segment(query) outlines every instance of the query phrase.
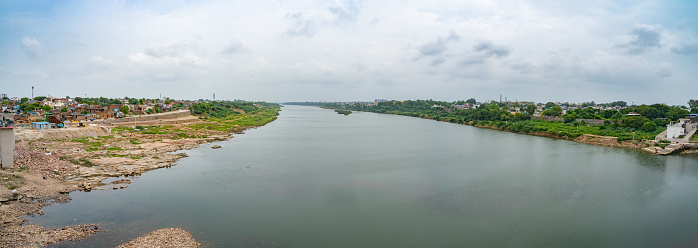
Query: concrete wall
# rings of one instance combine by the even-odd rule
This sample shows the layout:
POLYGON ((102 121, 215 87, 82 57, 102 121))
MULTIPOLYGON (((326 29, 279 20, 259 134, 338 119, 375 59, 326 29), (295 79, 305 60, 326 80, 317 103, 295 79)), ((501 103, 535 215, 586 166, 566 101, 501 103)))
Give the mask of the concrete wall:
POLYGON ((683 126, 679 125, 669 125, 667 128, 667 138, 670 139, 675 139, 679 137, 681 135, 685 135, 683 126))
POLYGON ((136 123, 143 121, 149 121, 180 118, 191 116, 190 111, 186 110, 182 110, 180 111, 176 111, 157 114, 147 115, 143 115, 136 117, 126 117, 118 119, 112 120, 107 121, 113 123, 131 122, 132 124, 135 120, 136 123))
POLYGON ((15 144, 15 140, 14 129, 10 127, 11 128, 0 128, 0 158, 1 168, 9 168, 13 167, 13 160, 15 144))
POLYGON ((536 116, 532 116, 531 119, 534 120, 552 121, 558 121, 563 122, 564 120, 563 118, 555 117, 548 117, 536 116))
POLYGON ((575 122, 581 122, 583 121, 587 123, 587 124, 604 125, 605 120, 597 119, 575 119, 575 122))

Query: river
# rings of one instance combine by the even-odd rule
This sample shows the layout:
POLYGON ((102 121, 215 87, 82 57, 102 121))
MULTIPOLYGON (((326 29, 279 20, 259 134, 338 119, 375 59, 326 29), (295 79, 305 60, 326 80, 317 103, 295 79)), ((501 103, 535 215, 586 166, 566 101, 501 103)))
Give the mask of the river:
POLYGON ((698 156, 651 156, 638 151, 587 145, 568 141, 505 132, 402 116, 357 112, 346 116, 315 107, 285 106, 276 121, 226 141, 206 145, 186 152, 189 156, 170 168, 148 172, 137 178, 126 189, 71 193, 72 202, 44 207, 45 216, 30 217, 30 223, 52 228, 78 224, 98 223, 104 231, 82 241, 61 243, 52 247, 93 247, 116 246, 160 228, 180 227, 192 233, 196 240, 208 247, 652 247, 698 245, 698 156), (210 149, 213 144, 221 145, 222 149, 210 149))

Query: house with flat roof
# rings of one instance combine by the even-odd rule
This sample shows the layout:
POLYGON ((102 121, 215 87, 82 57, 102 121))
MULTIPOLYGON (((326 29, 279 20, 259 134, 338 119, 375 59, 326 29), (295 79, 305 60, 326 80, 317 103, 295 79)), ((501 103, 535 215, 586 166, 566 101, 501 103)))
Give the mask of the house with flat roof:
POLYGON ((32 122, 31 127, 40 130, 49 129, 50 127, 50 123, 48 122, 32 122))

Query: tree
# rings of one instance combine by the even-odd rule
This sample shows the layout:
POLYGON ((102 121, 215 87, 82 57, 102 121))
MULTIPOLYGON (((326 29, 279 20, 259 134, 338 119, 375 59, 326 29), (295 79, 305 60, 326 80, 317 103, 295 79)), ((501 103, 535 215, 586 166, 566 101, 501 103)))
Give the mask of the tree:
POLYGON ((36 101, 42 101, 47 98, 46 97, 46 96, 38 96, 33 99, 36 101))
POLYGON ((65 107, 64 106, 61 110, 62 114, 64 112, 66 112, 69 110, 65 107))
POLYGON ((532 104, 528 104, 525 108, 525 110, 530 116, 534 116, 533 115, 535 112, 537 108, 536 106, 532 104))
POLYGON ((552 108, 547 110, 543 111, 542 115, 547 116, 560 116, 562 113, 562 109, 558 106, 553 106, 552 108))
POLYGON ((89 112, 87 111, 81 111, 80 113, 83 115, 89 114, 89 112))
POLYGON ((128 98, 128 103, 134 105, 139 103, 139 100, 134 98, 130 98, 129 100, 128 98))
POLYGON ((698 100, 696 100, 690 99, 688 103, 692 113, 698 113, 698 100))
POLYGON ((121 101, 117 100, 118 99, 114 99, 112 100, 107 104, 113 105, 117 104, 121 104, 121 101))
POLYGON ((555 103, 551 102, 549 102, 545 104, 545 108, 548 109, 554 107, 552 106, 556 106, 555 103))
POLYGON ((170 103, 171 105, 172 100, 168 99, 166 99, 164 103, 169 105, 170 103))
POLYGON ((640 130, 644 132, 652 132, 656 130, 657 128, 657 124, 656 126, 655 122, 649 121, 647 122, 646 122, 641 126, 640 130))
POLYGON ((29 99, 28 97, 24 97, 20 99, 20 104, 27 102, 29 99))
POLYGON ((42 109, 45 111, 50 111, 51 109, 52 108, 48 105, 44 105, 43 107, 42 105, 42 109))
POLYGON ((650 109, 650 107, 644 104, 642 105, 635 107, 635 112, 643 116, 646 116, 647 113, 650 109))
POLYGON ((138 104, 144 104, 144 99, 139 99, 138 102, 138 104))
POLYGON ((617 102, 613 102, 612 101, 611 106, 616 107, 626 107, 627 105, 628 104, 624 101, 615 101, 617 102))
POLYGON ((120 110, 122 112, 125 114, 128 114, 129 112, 129 107, 126 105, 125 105, 121 107, 120 110))
POLYGON ((642 127, 645 123, 649 121, 650 120, 643 116, 629 116, 631 117, 627 117, 623 122, 623 125, 636 129, 638 129, 642 127))
POLYGON ((471 98, 467 100, 466 99, 465 103, 473 105, 477 103, 476 100, 477 99, 471 98))

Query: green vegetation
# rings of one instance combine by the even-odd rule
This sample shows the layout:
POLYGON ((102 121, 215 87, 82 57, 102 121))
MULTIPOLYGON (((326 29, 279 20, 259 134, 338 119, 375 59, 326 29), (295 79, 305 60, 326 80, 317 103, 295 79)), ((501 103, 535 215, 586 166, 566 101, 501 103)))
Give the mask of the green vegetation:
POLYGON ((118 126, 120 127, 116 127, 111 130, 112 133, 120 133, 126 131, 133 131, 134 129, 135 128, 128 127, 124 127, 118 126))
POLYGON ((572 139, 587 134, 618 137, 618 141, 631 140, 651 140, 658 134, 665 130, 669 120, 676 120, 690 113, 679 106, 668 106, 660 104, 643 105, 621 109, 600 110, 592 107, 604 105, 613 106, 627 106, 625 102, 620 101, 606 104, 584 103, 581 108, 570 110, 563 114, 562 108, 551 101, 543 106, 542 116, 558 116, 562 118, 563 122, 532 120, 530 114, 535 112, 536 106, 532 104, 512 104, 492 102, 480 104, 477 108, 465 109, 456 108, 464 101, 448 102, 428 100, 417 100, 415 101, 388 101, 375 104, 358 103, 346 104, 329 103, 305 105, 315 105, 340 111, 350 110, 403 115, 478 126, 485 126, 520 133, 546 133, 572 139), (604 120, 604 125, 596 125, 583 122, 576 122, 575 119, 597 119, 604 120), (636 112, 640 116, 626 116, 631 112, 636 112), (519 112, 513 113, 516 108, 519 112))
POLYGON ((69 161, 74 164, 83 166, 87 167, 91 167, 95 165, 90 161, 90 160, 86 158, 82 158, 78 159, 77 160, 72 158, 68 158, 69 161))
POLYGON ((205 129, 226 132, 233 132, 244 128, 263 125, 276 119, 281 105, 262 102, 253 103, 241 102, 212 102, 210 103, 202 103, 194 104, 191 109, 192 114, 198 115, 206 122, 189 126, 195 130, 205 129), (244 111, 244 114, 232 109, 240 109, 244 111))
POLYGON ((240 109, 247 113, 258 111, 258 107, 254 103, 248 102, 235 101, 233 102, 221 102, 201 103, 193 104, 190 109, 191 113, 194 115, 201 115, 208 116, 216 118, 225 118, 231 116, 239 115, 242 114, 234 109, 240 109))
POLYGON ((335 112, 337 112, 339 114, 348 115, 352 113, 352 111, 346 110, 335 110, 335 112))
POLYGON ((103 143, 98 141, 91 141, 90 138, 86 137, 82 137, 80 138, 74 138, 69 140, 72 142, 81 143, 86 145, 86 150, 89 151, 95 151, 99 150, 99 148, 103 147, 103 143))
POLYGON ((25 182, 20 179, 24 178, 20 175, 11 174, 7 175, 3 175, 1 178, 0 176, 0 180, 1 184, 10 190, 13 190, 21 187, 24 183, 25 182))

